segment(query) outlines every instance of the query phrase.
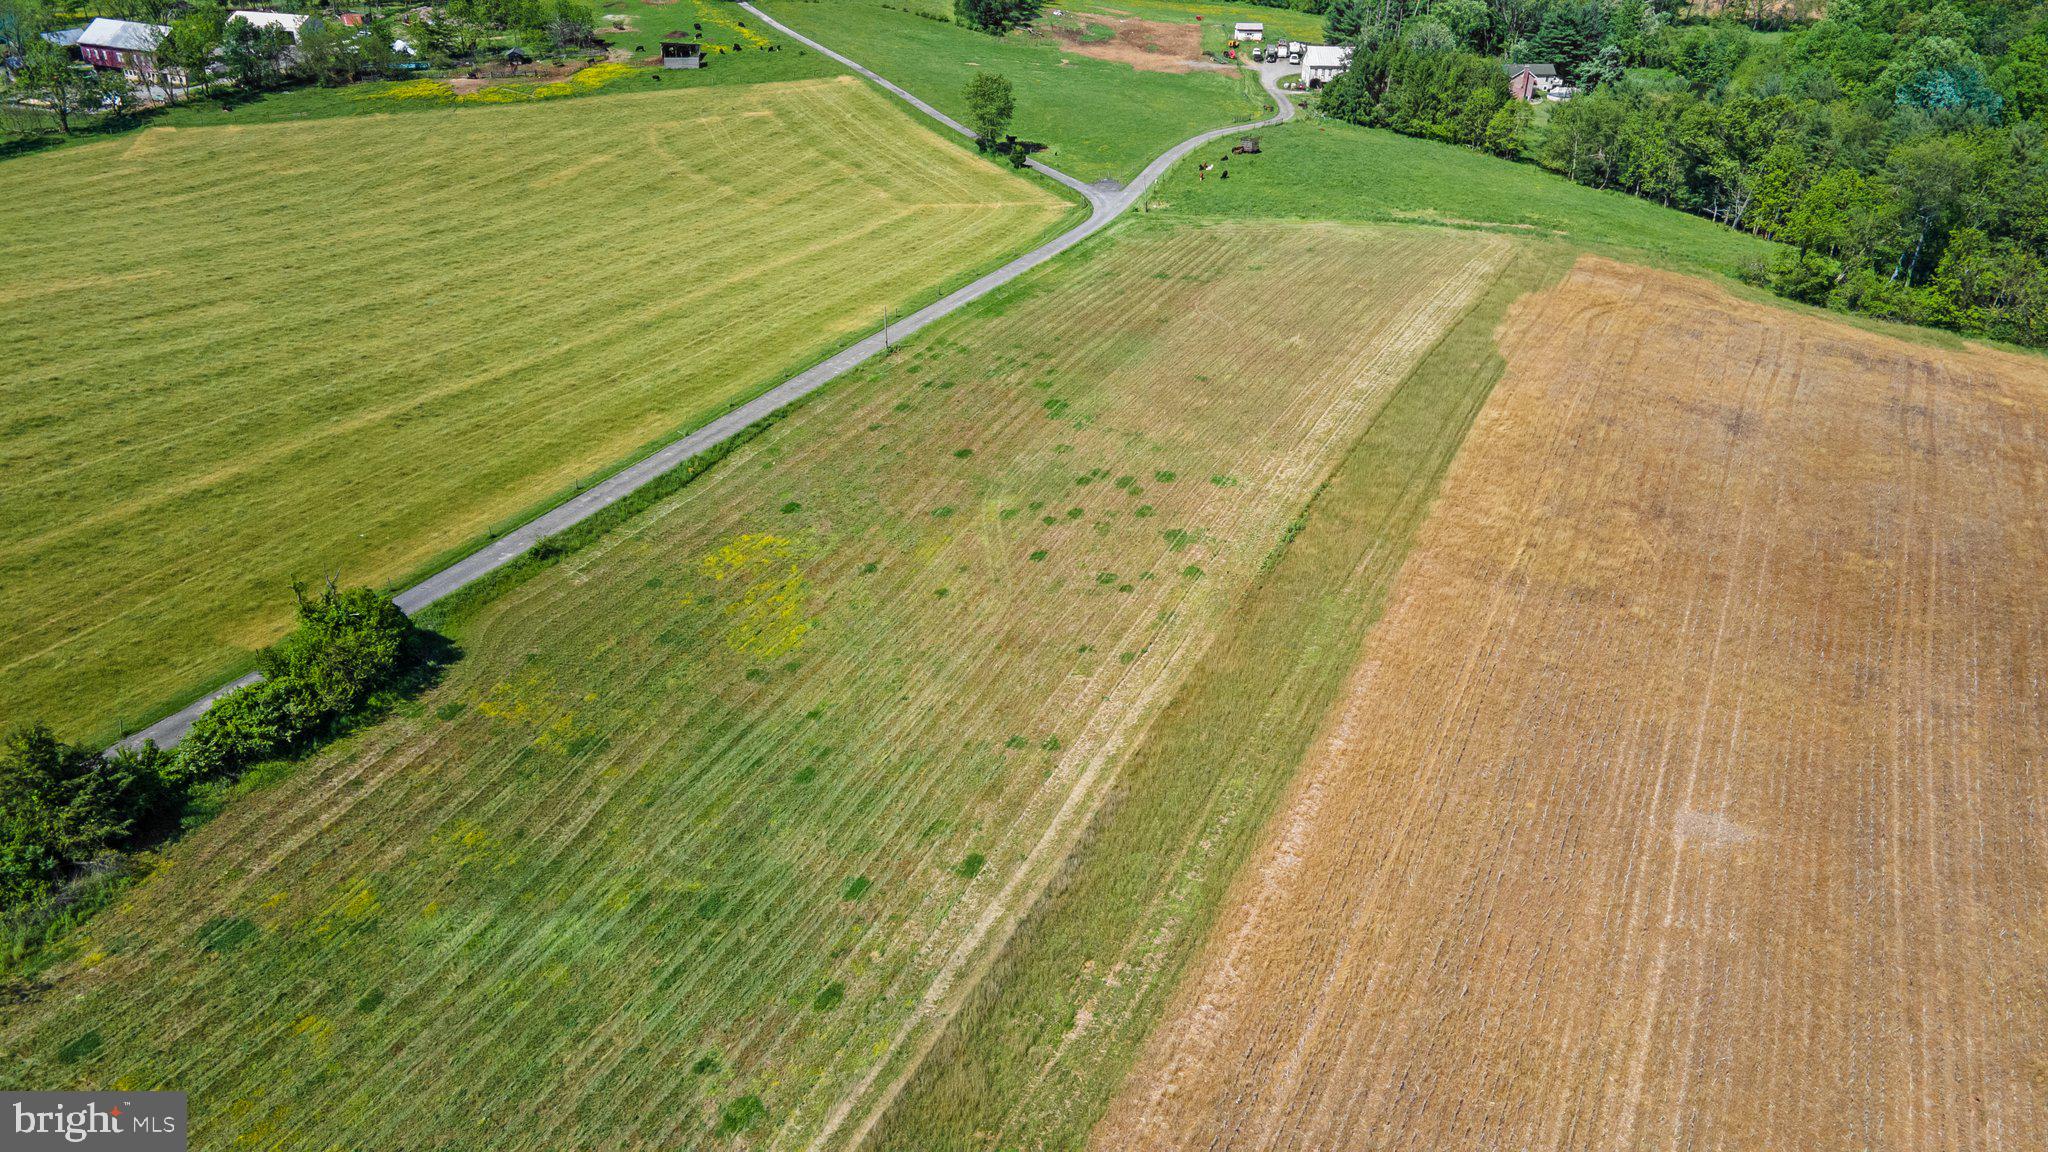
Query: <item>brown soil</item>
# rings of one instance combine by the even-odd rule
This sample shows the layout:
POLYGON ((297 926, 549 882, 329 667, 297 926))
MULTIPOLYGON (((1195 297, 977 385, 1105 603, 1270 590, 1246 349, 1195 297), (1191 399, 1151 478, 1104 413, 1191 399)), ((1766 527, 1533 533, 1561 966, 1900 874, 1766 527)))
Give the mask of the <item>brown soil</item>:
POLYGON ((1986 350, 1943 352, 1737 299, 1699 282, 1589 258, 1556 291, 1521 302, 1500 332, 1509 369, 1472 431, 1341 704, 1177 1005, 1094 1139, 1098 1148, 1953 1149, 2048 1147, 2048 856, 2041 833, 2048 759, 2048 363, 1986 350))
POLYGON ((537 65, 521 66, 513 73, 494 75, 480 71, 476 79, 465 76, 447 78, 446 83, 459 95, 472 93, 489 86, 510 83, 548 83, 563 80, 588 66, 584 61, 558 65, 537 65))
POLYGON ((1057 38, 1070 53, 1127 64, 1141 70, 1160 71, 1187 71, 1202 63, 1199 25, 1148 21, 1084 14, 1079 17, 1087 24, 1108 26, 1116 30, 1116 39, 1084 44, 1082 32, 1041 24, 1039 32, 1057 38))

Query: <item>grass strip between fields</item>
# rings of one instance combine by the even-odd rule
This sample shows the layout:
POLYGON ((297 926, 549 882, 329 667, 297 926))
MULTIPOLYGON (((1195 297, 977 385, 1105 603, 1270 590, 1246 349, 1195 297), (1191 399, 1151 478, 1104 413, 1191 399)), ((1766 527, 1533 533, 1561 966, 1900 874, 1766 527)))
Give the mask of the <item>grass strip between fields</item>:
POLYGON ((869 1148, 908 1151, 940 1147, 1080 1147, 1111 1098, 1198 949, 1233 880, 1344 685, 1452 459, 1504 366, 1493 333, 1513 300, 1557 281, 1572 258, 1563 244, 1533 243, 1403 382, 1298 521, 1299 526, 1235 615, 1238 622, 1156 724, 1063 872, 874 1132, 869 1148))

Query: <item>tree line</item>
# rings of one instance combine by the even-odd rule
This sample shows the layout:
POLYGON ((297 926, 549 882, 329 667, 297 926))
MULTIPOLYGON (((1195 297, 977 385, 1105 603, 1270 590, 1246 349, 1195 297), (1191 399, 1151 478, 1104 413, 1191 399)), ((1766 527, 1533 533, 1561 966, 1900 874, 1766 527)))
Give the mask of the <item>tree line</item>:
POLYGON ((105 754, 96 748, 66 743, 40 722, 19 727, 0 739, 0 929, 8 939, 10 956, 19 954, 91 907, 100 880, 121 875, 127 854, 173 836, 209 792, 227 786, 255 764, 302 750, 439 660, 430 636, 419 632, 389 598, 368 588, 341 590, 331 584, 313 596, 296 587, 298 625, 259 657, 264 680, 224 696, 201 716, 174 750, 163 750, 150 743, 105 754))
POLYGON ((1758 36, 1764 6, 1735 3, 1711 21, 1689 17, 1677 3, 1632 0, 1346 0, 1326 13, 1332 37, 1355 45, 1352 67, 1323 90, 1321 110, 1336 118, 1529 159, 1580 183, 1636 195, 1786 244, 1793 251, 1744 274, 1792 299, 2037 346, 2048 346, 2048 4, 2035 0, 1833 0, 1819 18, 1758 36), (1507 94, 1506 63, 1553 63, 1577 97, 1551 106, 1547 125, 1507 94))
MULTIPOLYGON (((115 0, 92 9, 104 15, 167 27, 155 48, 156 83, 165 102, 174 104, 222 79, 244 94, 299 84, 337 86, 395 73, 406 60, 423 55, 448 63, 475 56, 489 40, 509 37, 533 55, 596 43, 597 8, 590 0, 451 0, 430 19, 421 19, 403 31, 411 40, 411 58, 394 47, 399 30, 393 20, 370 20, 356 27, 315 13, 296 32, 234 18, 222 0, 115 0)), ((119 107, 134 94, 119 71, 87 67, 39 34, 83 21, 82 14, 56 9, 49 0, 0 0, 0 55, 13 62, 12 94, 48 109, 63 134, 71 132, 74 117, 119 107)))

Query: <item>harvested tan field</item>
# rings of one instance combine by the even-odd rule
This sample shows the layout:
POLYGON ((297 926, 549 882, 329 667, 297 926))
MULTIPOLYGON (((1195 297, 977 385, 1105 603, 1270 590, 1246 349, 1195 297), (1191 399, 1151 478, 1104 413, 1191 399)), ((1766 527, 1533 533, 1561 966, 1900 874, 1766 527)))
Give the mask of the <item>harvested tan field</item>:
POLYGON ((1557 291, 1521 301, 1500 332, 1510 369, 1474 426, 1351 682, 1177 1005, 1094 1138, 1098 1148, 2031 1149, 2048 1146, 2048 695, 2048 525, 2048 363, 1982 350, 1944 352, 1741 301, 1698 282, 1588 258, 1557 291))

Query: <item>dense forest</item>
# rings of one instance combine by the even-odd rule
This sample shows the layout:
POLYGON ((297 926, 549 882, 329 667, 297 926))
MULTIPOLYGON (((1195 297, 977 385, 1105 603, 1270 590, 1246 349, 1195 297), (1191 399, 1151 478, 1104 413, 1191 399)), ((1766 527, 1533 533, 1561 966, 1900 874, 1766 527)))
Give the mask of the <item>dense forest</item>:
POLYGON ((1331 117, 1530 159, 1584 184, 1626 192, 1782 241, 1791 252, 1747 274, 1792 299, 2039 346, 2048 345, 2048 3, 2041 0, 1833 0, 1816 19, 1796 5, 1730 4, 1714 17, 1659 0, 1348 0, 1325 8, 1331 39, 1357 45, 1350 70, 1324 88, 1320 108, 1331 117), (1554 64, 1575 97, 1534 110, 1508 95, 1505 62, 1554 64))

